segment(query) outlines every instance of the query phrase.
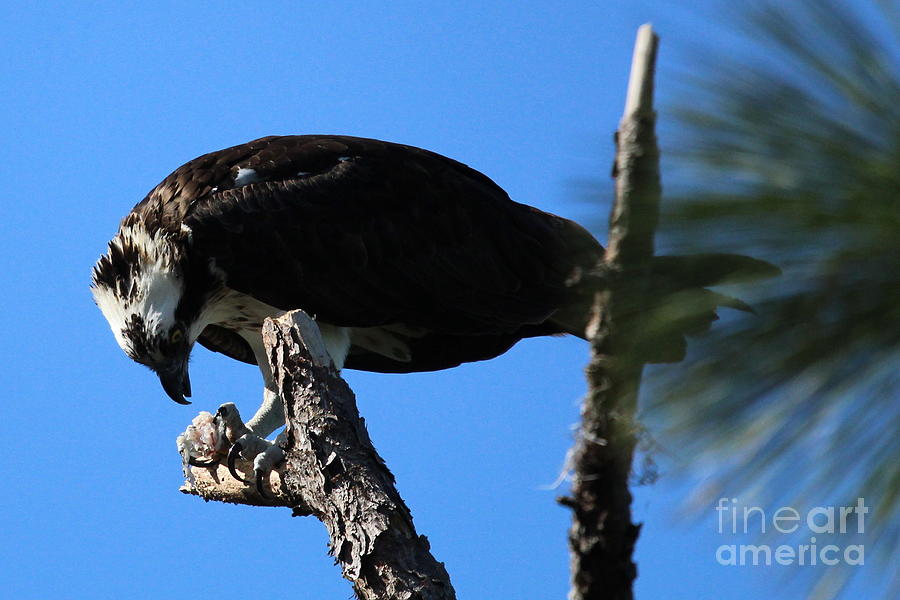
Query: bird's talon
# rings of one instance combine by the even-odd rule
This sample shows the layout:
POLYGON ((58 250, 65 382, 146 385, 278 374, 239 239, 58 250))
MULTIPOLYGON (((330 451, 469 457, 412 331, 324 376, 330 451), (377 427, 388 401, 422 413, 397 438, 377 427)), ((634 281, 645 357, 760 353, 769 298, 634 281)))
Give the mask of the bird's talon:
POLYGON ((268 478, 268 476, 276 467, 284 462, 285 456, 279 442, 284 439, 280 435, 274 443, 270 443, 264 450, 255 457, 254 462, 254 471, 256 482, 256 487, 261 496, 267 499, 272 499, 272 495, 265 490, 265 482, 268 478))
POLYGON ((194 457, 189 455, 187 459, 187 463, 192 466, 196 467, 205 468, 214 468, 221 462, 220 459, 212 459, 208 461, 202 461, 198 460, 194 457))
POLYGON ((228 453, 227 460, 227 464, 229 471, 234 478, 241 482, 249 485, 251 483, 242 477, 238 472, 236 468, 236 461, 240 454, 243 450, 243 446, 239 442, 235 442, 232 446, 228 453))
POLYGON ((256 482, 256 488, 259 494, 264 498, 268 500, 272 500, 274 498, 266 491, 264 483, 266 472, 261 469, 258 469, 254 471, 256 482))
POLYGON ((185 463, 193 467, 204 468, 213 468, 222 463, 226 465, 230 474, 236 480, 248 486, 254 485, 261 497, 271 500, 273 495, 266 487, 264 481, 272 470, 284 460, 284 452, 278 444, 283 440, 283 433, 274 443, 250 431, 243 422, 237 409, 232 403, 225 403, 213 414, 201 412, 183 434, 178 437, 177 445, 185 463), (255 482, 245 477, 237 467, 238 460, 251 461, 255 482))

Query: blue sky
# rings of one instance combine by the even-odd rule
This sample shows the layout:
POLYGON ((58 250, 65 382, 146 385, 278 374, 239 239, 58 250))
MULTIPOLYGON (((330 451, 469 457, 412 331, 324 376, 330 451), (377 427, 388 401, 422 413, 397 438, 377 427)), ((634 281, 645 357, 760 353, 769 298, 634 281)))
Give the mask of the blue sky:
MULTIPOLYGON (((661 104, 670 101, 675 74, 691 65, 683 48, 699 37, 728 39, 714 22, 716 3, 639 1, 569 3, 497 2, 169 3, 53 3, 7 6, 0 32, 4 160, 0 162, 3 191, 3 349, 0 416, 5 427, 7 491, 0 500, 0 582, 15 598, 232 597, 238 588, 262 597, 288 592, 298 597, 347 598, 351 591, 326 553, 325 529, 314 519, 291 519, 288 511, 217 505, 179 494, 180 464, 174 441, 196 412, 233 400, 248 414, 258 405, 262 390, 256 369, 198 349, 192 363, 193 407, 179 407, 166 398, 153 375, 122 355, 88 292, 89 271, 124 214, 172 169, 200 154, 269 134, 344 133, 418 145, 460 160, 492 176, 515 200, 587 222, 605 223, 609 195, 590 205, 580 200, 577 181, 607 176, 612 158, 612 134, 620 118, 634 33, 641 23, 653 21, 662 38, 659 92, 661 104)), ((588 348, 576 339, 529 340, 497 360, 439 373, 401 376, 346 372, 376 445, 394 472, 419 529, 450 573, 460 598, 563 598, 568 587, 566 535, 570 514, 553 502, 562 489, 551 489, 572 440, 588 348)), ((691 489, 666 476, 659 484, 636 489, 635 515, 645 523, 638 545, 638 597, 712 598, 794 597, 782 585, 790 570, 717 566, 714 516, 688 522, 675 510, 691 489)))

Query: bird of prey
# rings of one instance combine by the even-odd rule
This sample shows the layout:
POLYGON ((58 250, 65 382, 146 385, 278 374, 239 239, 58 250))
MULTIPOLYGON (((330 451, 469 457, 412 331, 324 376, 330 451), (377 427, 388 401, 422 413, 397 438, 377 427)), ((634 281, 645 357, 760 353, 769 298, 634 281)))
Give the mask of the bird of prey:
MULTIPOLYGON (((513 201, 488 177, 461 163, 419 148, 369 139, 330 135, 270 136, 198 157, 175 170, 132 209, 92 271, 92 294, 124 353, 156 372, 167 395, 180 404, 191 394, 187 361, 196 343, 235 359, 260 366, 265 388, 262 406, 246 424, 234 425, 234 405, 223 405, 216 418, 231 419, 231 430, 220 430, 220 438, 244 435, 243 448, 232 439, 220 439, 216 452, 247 450, 248 439, 265 439, 285 422, 260 335, 264 319, 299 307, 315 318, 335 367, 399 373, 444 369, 497 356, 525 337, 563 334, 583 336, 595 286, 589 285, 605 250, 579 224, 513 201)), ((716 304, 744 307, 703 289, 708 301, 701 321, 711 322, 716 304)), ((716 277, 706 276, 670 288, 710 285, 716 277)), ((204 464, 190 451, 188 461, 204 464)))

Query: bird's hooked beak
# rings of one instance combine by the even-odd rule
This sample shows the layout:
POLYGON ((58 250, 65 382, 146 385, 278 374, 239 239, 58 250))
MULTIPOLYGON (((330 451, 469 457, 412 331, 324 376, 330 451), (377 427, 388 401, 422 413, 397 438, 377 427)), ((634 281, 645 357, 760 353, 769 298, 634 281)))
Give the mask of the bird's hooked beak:
POLYGON ((192 403, 184 398, 191 396, 191 388, 188 370, 188 361, 186 355, 184 358, 165 366, 157 371, 162 387, 169 397, 177 403, 184 405, 188 405, 192 403))

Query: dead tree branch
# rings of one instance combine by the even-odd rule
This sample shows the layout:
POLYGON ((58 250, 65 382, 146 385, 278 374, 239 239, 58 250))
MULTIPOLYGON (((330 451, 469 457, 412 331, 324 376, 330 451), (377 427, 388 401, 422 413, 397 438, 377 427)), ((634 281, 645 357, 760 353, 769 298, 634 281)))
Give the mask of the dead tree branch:
POLYGON ((333 367, 315 323, 303 311, 294 311, 276 319, 267 319, 263 329, 263 337, 279 392, 285 401, 287 420, 284 465, 269 478, 274 500, 263 499, 252 487, 235 482, 224 466, 215 471, 193 467, 183 491, 200 495, 204 498, 245 504, 291 506, 295 515, 313 515, 325 524, 330 538, 330 550, 360 599, 395 599, 448 600, 456 597, 444 566, 431 555, 427 539, 417 534, 409 511, 396 489, 394 478, 372 444, 349 387, 333 367))
POLYGON ((571 559, 571 600, 631 600, 636 568, 631 556, 640 528, 631 522, 629 479, 636 440, 635 412, 643 366, 634 349, 637 309, 645 295, 648 267, 654 251, 654 234, 658 220, 660 185, 653 102, 653 77, 658 39, 648 24, 638 31, 624 115, 617 134, 616 177, 616 199, 612 210, 604 268, 609 274, 610 286, 595 296, 594 315, 587 334, 591 340, 591 359, 586 371, 590 390, 581 407, 582 422, 573 452, 573 482, 571 496, 560 500, 573 509, 573 522, 569 535, 571 559))

